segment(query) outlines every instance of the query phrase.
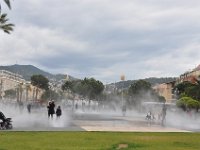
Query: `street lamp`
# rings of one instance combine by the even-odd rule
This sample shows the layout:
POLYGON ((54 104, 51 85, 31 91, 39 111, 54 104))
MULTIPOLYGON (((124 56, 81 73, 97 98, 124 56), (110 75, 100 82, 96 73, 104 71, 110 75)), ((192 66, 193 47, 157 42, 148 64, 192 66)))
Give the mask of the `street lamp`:
POLYGON ((123 86, 124 86, 123 82, 125 79, 125 75, 123 73, 120 77, 120 78, 122 82, 122 107, 124 104, 123 100, 124 102, 123 97, 123 86))
POLYGON ((123 88, 125 79, 125 75, 123 73, 120 77, 120 78, 122 82, 122 93, 121 91, 122 97, 121 95, 122 99, 122 112, 124 117, 126 112, 126 107, 124 103, 124 99, 123 96, 124 98, 123 93, 124 95, 123 91, 124 89, 123 88))

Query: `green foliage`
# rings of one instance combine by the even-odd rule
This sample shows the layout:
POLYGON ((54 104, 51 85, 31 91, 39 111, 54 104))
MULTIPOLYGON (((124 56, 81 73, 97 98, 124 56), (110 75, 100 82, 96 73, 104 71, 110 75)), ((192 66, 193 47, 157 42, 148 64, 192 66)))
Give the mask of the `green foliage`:
POLYGON ((200 107, 200 102, 191 98, 192 97, 183 97, 177 101, 176 105, 179 107, 184 109, 185 111, 187 108, 192 109, 199 109, 200 107))
POLYGON ((85 80, 70 81, 66 81, 62 86, 62 90, 69 90, 74 93, 76 93, 85 97, 88 97, 90 99, 94 99, 98 97, 103 91, 104 87, 103 83, 97 80, 96 80, 93 78, 88 79, 88 78, 83 79, 85 80))
MULTIPOLYGON (((1 14, 1 2, 0 4, 0 29, 4 31, 6 33, 10 34, 11 31, 13 31, 14 24, 10 23, 8 23, 6 22, 10 19, 7 19, 7 14, 3 13, 5 14, 1 14)), ((11 5, 9 0, 4 0, 4 1, 9 8, 10 9, 11 9, 11 5)))
POLYGON ((183 82, 177 85, 176 85, 175 89, 179 90, 178 91, 179 96, 180 98, 183 97, 187 96, 197 100, 200 101, 200 83, 198 80, 195 84, 189 83, 191 82, 183 82))
POLYGON ((42 75, 33 75, 31 78, 31 83, 32 85, 42 89, 48 90, 49 88, 49 83, 48 85, 49 81, 46 77, 45 77, 42 75))
POLYGON ((84 87, 82 88, 84 93, 83 93, 84 95, 90 97, 88 98, 93 99, 100 95, 102 93, 104 89, 104 87, 103 83, 97 80, 96 80, 93 78, 87 79, 89 78, 85 78, 81 83, 81 85, 84 87))
POLYGON ((132 84, 131 85, 129 89, 129 94, 132 95, 136 95, 140 94, 144 92, 151 91, 152 89, 151 88, 151 84, 150 83, 143 80, 138 80, 138 81, 132 84))
POLYGON ((200 108, 200 102, 196 100, 189 100, 187 103, 187 107, 189 108, 198 109, 200 108))
MULTIPOLYGON (((93 132, 71 132, 73 131, 67 132, 39 132, 33 131, 35 132, 1 132, 0 141, 1 141, 0 148, 2 150, 115 150, 119 149, 120 144, 128 144, 127 150, 198 150, 200 146, 200 142, 199 141, 200 137, 200 133, 178 133, 180 132, 174 133, 155 133, 151 132, 147 133, 143 132, 93 132)), ((121 148, 121 150, 126 150, 122 148, 121 148)))
POLYGON ((185 92, 186 94, 187 95, 193 98, 194 99, 200 100, 200 85, 198 84, 187 88, 185 92))
POLYGON ((61 86, 63 87, 61 87, 63 91, 71 90, 72 88, 72 81, 67 81, 61 86))
POLYGON ((181 93, 180 96, 180 98, 184 97, 188 97, 185 93, 181 93))
POLYGON ((176 88, 174 89, 177 89, 179 94, 179 95, 186 92, 187 88, 190 87, 194 86, 195 85, 187 81, 184 82, 180 83, 174 87, 176 88))
POLYGON ((131 106, 141 106, 141 103, 144 101, 149 101, 162 102, 166 102, 165 98, 163 96, 159 96, 158 93, 155 92, 152 88, 150 83, 144 80, 138 80, 138 81, 132 84, 128 90, 128 95, 130 96, 127 101, 128 105, 131 106))
POLYGON ((10 19, 7 19, 7 14, 3 14, 1 15, 0 13, 0 29, 1 29, 6 33, 10 34, 11 31, 13 31, 14 24, 8 23, 6 22, 10 19))

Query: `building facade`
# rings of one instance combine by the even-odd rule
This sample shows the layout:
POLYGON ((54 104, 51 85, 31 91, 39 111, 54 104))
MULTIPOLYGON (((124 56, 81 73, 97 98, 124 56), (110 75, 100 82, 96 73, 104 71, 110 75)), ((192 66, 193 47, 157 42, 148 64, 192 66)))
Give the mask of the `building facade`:
POLYGON ((173 89, 175 85, 175 81, 166 83, 159 84, 154 86, 153 88, 155 91, 156 92, 161 96, 163 96, 166 100, 167 103, 173 103, 176 99, 176 97, 173 92, 173 89))
POLYGON ((30 82, 26 81, 21 75, 4 70, 0 70, 0 99, 5 99, 5 92, 9 90, 11 90, 15 91, 16 94, 14 99, 17 101, 27 101, 34 100, 34 96, 36 92, 37 89, 38 91, 38 98, 39 96, 39 99, 44 91, 35 87, 36 86, 32 86, 30 82))
POLYGON ((177 84, 181 83, 185 81, 187 81, 193 83, 195 83, 198 79, 199 81, 200 71, 200 65, 198 65, 198 66, 190 71, 188 71, 183 74, 181 74, 176 83, 177 84))

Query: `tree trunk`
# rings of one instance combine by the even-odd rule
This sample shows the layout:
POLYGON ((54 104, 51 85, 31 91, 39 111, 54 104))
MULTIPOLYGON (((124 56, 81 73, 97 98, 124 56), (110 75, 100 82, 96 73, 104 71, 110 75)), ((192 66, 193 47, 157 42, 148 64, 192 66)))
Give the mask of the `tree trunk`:
POLYGON ((17 102, 19 102, 19 88, 17 88, 16 91, 17 102))
POLYGON ((35 86, 33 90, 32 100, 34 101, 35 99, 35 86))
POLYGON ((28 101, 28 87, 26 87, 26 101, 28 101))
POLYGON ((22 89, 20 89, 19 98, 20 103, 22 100, 22 91, 23 93, 22 89))
POLYGON ((39 89, 37 88, 36 87, 36 91, 35 102, 37 100, 38 94, 39 89))

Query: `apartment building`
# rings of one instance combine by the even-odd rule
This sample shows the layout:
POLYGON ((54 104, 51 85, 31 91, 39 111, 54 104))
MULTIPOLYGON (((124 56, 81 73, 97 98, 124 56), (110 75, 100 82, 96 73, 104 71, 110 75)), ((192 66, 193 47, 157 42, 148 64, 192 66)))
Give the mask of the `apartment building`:
POLYGON ((177 84, 182 83, 180 82, 188 81, 192 83, 195 83, 197 79, 198 81, 200 74, 200 65, 198 65, 198 66, 190 71, 184 72, 186 73, 181 74, 176 83, 177 84))
MULTIPOLYGON (((5 91, 9 90, 13 89, 12 90, 16 91, 16 100, 26 101, 35 99, 34 98, 34 95, 36 91, 37 88, 31 85, 31 83, 25 80, 21 75, 14 73, 11 72, 6 70, 0 70, 0 99, 4 99, 5 93, 5 91)), ((42 97, 41 96, 44 91, 40 89, 38 89, 38 97, 42 97)))
POLYGON ((164 83, 155 85, 153 88, 159 95, 165 97, 167 103, 173 103, 176 99, 175 95, 173 93, 173 89, 175 85, 175 81, 171 81, 173 82, 164 83))

